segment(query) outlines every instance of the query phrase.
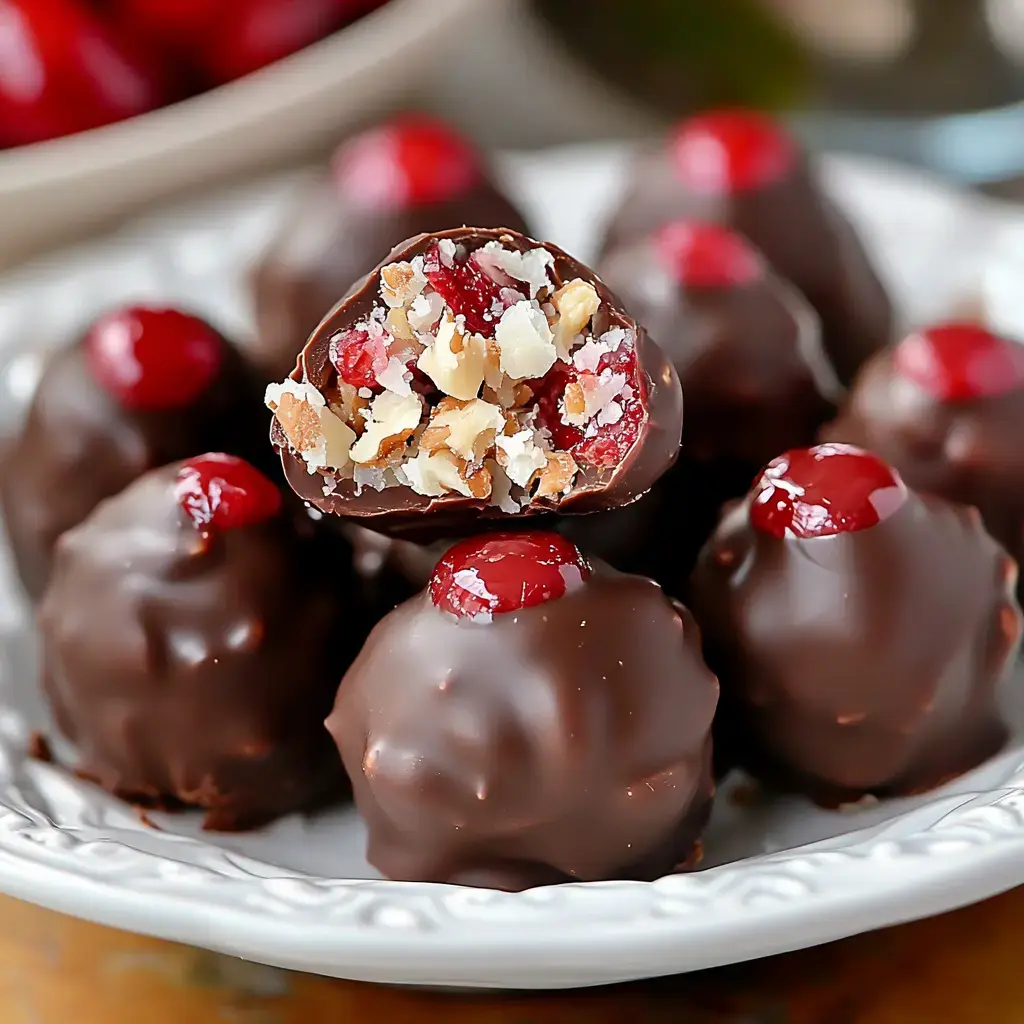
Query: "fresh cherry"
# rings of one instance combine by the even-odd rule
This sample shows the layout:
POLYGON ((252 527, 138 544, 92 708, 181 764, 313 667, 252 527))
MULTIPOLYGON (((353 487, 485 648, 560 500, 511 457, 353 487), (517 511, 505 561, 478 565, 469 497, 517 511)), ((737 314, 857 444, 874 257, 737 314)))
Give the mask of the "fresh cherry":
POLYGON ((387 368, 389 360, 387 349, 382 338, 371 337, 368 332, 354 328, 341 332, 330 340, 329 357, 343 381, 357 388, 367 387, 373 390, 381 390, 377 376, 387 368))
POLYGON ((249 463, 238 457, 221 453, 208 453, 186 461, 179 470, 175 493, 178 503, 197 529, 229 530, 259 524, 277 515, 282 505, 281 492, 275 484, 249 463))
POLYGON ((499 532, 468 539, 453 546, 438 563, 429 583, 429 593, 434 606, 459 617, 489 619, 492 615, 513 612, 560 598, 568 591, 578 588, 590 573, 589 565, 573 543, 556 533, 543 531, 521 533, 499 532))
POLYGON ((431 285, 456 316, 463 315, 469 331, 491 339, 504 310, 524 297, 518 290, 498 283, 475 260, 475 254, 468 256, 461 250, 451 257, 442 253, 439 243, 434 240, 424 254, 424 273, 431 285))
POLYGON ((949 323, 913 333, 896 346, 893 357, 895 367, 899 373, 942 402, 956 402, 1000 395, 1024 387, 1024 346, 992 333, 979 325, 968 323, 949 323))
POLYGON ((702 289, 739 287, 750 283, 763 276, 764 268, 761 259, 745 239, 726 228, 713 223, 680 220, 666 224, 656 233, 655 242, 659 256, 681 286, 702 289))
POLYGON ((423 115, 406 114, 395 118, 381 126, 359 135, 340 147, 333 160, 333 177, 340 193, 365 207, 388 210, 445 202, 463 195, 478 184, 483 176, 479 153, 468 141, 443 122, 423 115))
POLYGON ((0 147, 34 143, 82 131, 144 113, 162 104, 169 96, 159 62, 85 6, 73 0, 0 0, 0 147))
POLYGON ((702 113, 677 126, 671 145, 677 178, 690 189, 699 194, 724 195, 766 187, 784 178, 797 163, 799 151, 795 142, 775 120, 758 112, 746 110, 719 110, 702 113))
POLYGON ((895 470, 876 455, 851 445, 827 443, 811 448, 793 450, 775 459, 764 469, 754 485, 750 519, 754 528, 778 538, 792 537, 799 539, 821 538, 871 528, 887 518, 901 507, 907 496, 906 487, 895 470))
POLYGON ((174 309, 130 307, 107 314, 94 323, 84 339, 86 357, 93 377, 125 407, 143 410, 169 409, 184 406, 199 396, 217 376, 224 356, 224 341, 214 329, 202 320, 174 309))

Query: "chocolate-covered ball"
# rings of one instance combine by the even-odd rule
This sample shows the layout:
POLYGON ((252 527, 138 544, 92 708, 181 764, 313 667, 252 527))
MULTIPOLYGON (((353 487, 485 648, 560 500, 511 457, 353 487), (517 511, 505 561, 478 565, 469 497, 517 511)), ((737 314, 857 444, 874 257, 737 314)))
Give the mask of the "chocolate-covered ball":
POLYGON ((301 192, 295 207, 253 271, 252 290, 257 325, 250 352, 270 380, 280 380, 294 369, 297 355, 319 322, 356 281, 372 269, 401 240, 422 232, 441 230, 465 223, 527 231, 523 216, 495 184, 481 154, 452 128, 427 116, 404 114, 347 141, 337 150, 330 171, 301 192))
POLYGON ((763 252, 778 274, 802 291, 822 317, 825 347, 842 382, 848 383, 865 360, 891 340, 893 313, 890 301, 854 229, 821 190, 807 156, 780 124, 752 111, 730 110, 705 112, 677 125, 665 143, 637 159, 624 197, 607 231, 605 252, 650 233, 670 218, 687 217, 715 220, 735 228, 763 252))
POLYGON ((704 635, 706 656, 722 682, 722 707, 716 735, 737 761, 770 783, 801 791, 827 806, 869 795, 900 795, 929 789, 977 765, 997 750, 1007 735, 997 708, 997 694, 1008 673, 1021 632, 1021 616, 1013 595, 1017 565, 984 529, 975 510, 909 490, 895 470, 877 456, 849 445, 828 444, 784 454, 768 466, 746 500, 728 514, 701 555, 692 584, 691 603, 704 635))
POLYGON ((584 513, 628 504, 647 492, 677 458, 682 426, 682 393, 671 363, 592 271, 554 246, 503 230, 460 228, 413 238, 401 245, 326 317, 310 338, 291 377, 267 390, 267 403, 276 416, 271 433, 290 483, 301 498, 328 514, 353 518, 378 531, 434 540, 478 529, 480 520, 558 512, 584 513))
POLYGON ((174 309, 131 307, 108 313, 93 324, 78 343, 55 354, 45 368, 21 431, 6 451, 0 469, 0 502, 14 558, 26 591, 34 600, 40 596, 50 575, 53 547, 60 535, 83 520, 105 498, 114 495, 147 470, 206 450, 225 450, 269 465, 262 436, 266 429, 266 412, 261 408, 259 387, 235 349, 207 323, 174 309))
POLYGON ((969 323, 950 323, 915 332, 895 347, 879 353, 862 371, 839 418, 823 431, 823 438, 861 445, 877 452, 895 466, 911 487, 979 508, 988 531, 1020 562, 1024 557, 1024 346, 969 323))
POLYGON ((364 635, 359 610, 352 599, 351 565, 332 536, 316 532, 302 510, 283 505, 279 488, 245 461, 223 454, 209 454, 150 472, 102 505, 59 540, 53 576, 40 608, 45 688, 60 728, 78 747, 78 773, 131 802, 156 806, 179 803, 204 809, 206 829, 232 830, 256 826, 282 814, 315 806, 344 790, 344 772, 323 723, 336 691, 338 666, 353 658, 364 635))
POLYGON ((463 884, 517 890, 550 883, 621 878, 651 879, 695 863, 713 792, 710 729, 717 701, 717 682, 702 660, 694 619, 650 581, 588 564, 572 544, 555 533, 489 534, 456 544, 439 563, 426 590, 391 613, 377 626, 340 688, 328 725, 351 776, 357 805, 369 828, 369 861, 389 878, 463 884))

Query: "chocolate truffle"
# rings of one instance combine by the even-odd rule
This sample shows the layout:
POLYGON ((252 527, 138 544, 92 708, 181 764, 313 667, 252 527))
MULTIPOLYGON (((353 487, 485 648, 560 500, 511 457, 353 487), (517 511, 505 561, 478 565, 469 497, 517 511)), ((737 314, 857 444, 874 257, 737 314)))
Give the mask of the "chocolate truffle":
POLYGON ((910 487, 979 508, 987 529, 1020 562, 1024 556, 1024 347, 971 323, 951 323, 920 331, 874 357, 862 371, 839 418, 822 432, 826 439, 849 442, 873 449, 897 468, 910 487))
POLYGON ((324 315, 401 240, 422 232, 442 230, 454 225, 477 224, 528 231, 522 216, 495 184, 480 152, 446 124, 425 116, 404 114, 351 139, 338 148, 330 171, 301 193, 295 208, 255 268, 251 282, 257 325, 251 354, 270 380, 280 380, 295 367, 297 355, 324 315))
POLYGON ((895 470, 877 456, 849 445, 829 444, 787 453, 769 464, 747 499, 728 513, 701 556, 692 584, 691 603, 705 636, 705 652, 723 687, 718 735, 738 761, 766 781, 804 792, 822 804, 833 805, 862 797, 907 794, 931 788, 975 766, 996 751, 1006 736, 997 707, 997 692, 1008 673, 1021 632, 1021 615, 1013 596, 1017 565, 985 531, 975 510, 909 490, 895 470))
POLYGON ((160 806, 175 802, 205 809, 205 829, 232 830, 256 826, 282 814, 314 806, 343 790, 345 780, 337 754, 322 724, 336 691, 338 666, 352 659, 363 637, 358 609, 350 607, 351 565, 334 549, 335 537, 317 531, 302 509, 283 505, 281 491, 247 462, 224 454, 209 454, 152 471, 109 500, 58 541, 53 577, 40 608, 45 688, 61 730, 78 746, 80 774, 132 803, 160 806))
POLYGON ((842 382, 848 383, 863 362, 891 340, 893 313, 889 300, 852 226, 823 193, 814 176, 811 162, 784 128, 764 115, 742 110, 708 111, 678 125, 665 143, 637 159, 624 198, 609 227, 604 252, 644 236, 671 218, 690 217, 719 221, 747 236, 765 255, 779 275, 802 291, 822 317, 825 347, 842 382))
POLYGON ((344 679, 328 723, 353 782, 355 798, 369 829, 369 861, 389 878, 462 884, 517 890, 550 883, 621 878, 652 879, 695 863, 713 792, 710 729, 717 701, 717 682, 701 658, 698 632, 687 609, 669 600, 653 582, 597 565, 592 569, 573 545, 555 533, 489 534, 458 543, 439 563, 426 590, 382 619, 344 679))
POLYGON ((682 425, 682 393, 672 365, 591 271, 555 247, 500 229, 462 228, 413 238, 400 246, 313 332, 290 379, 268 388, 267 403, 276 416, 271 434, 292 487, 305 500, 326 513, 359 518, 362 525, 392 534, 415 531, 420 539, 439 539, 484 519, 558 511, 582 513, 627 504, 644 494, 676 460, 682 425))
POLYGON ((147 470, 206 450, 222 449, 270 464, 261 436, 266 430, 266 413, 260 406, 258 385, 235 349, 205 322, 174 309, 131 307, 109 313, 95 322, 80 342, 54 355, 45 369, 21 431, 5 453, 0 478, 0 502, 12 551, 25 589, 34 600, 41 595, 49 576, 54 544, 63 532, 79 523, 105 498, 114 495, 147 470))
MULTIPOLYGON (((821 425, 836 411, 831 396, 839 389, 821 346, 819 319, 803 297, 772 273, 761 256, 741 237, 718 224, 683 220, 670 222, 651 235, 616 249, 605 262, 603 279, 658 342, 676 368, 685 396, 686 422, 679 462, 654 488, 658 493, 613 516, 624 523, 615 532, 617 546, 628 540, 652 550, 644 565, 635 556, 619 567, 653 574, 675 594, 689 573, 699 550, 713 529, 724 501, 744 496, 758 471, 781 451, 813 444, 821 425), (624 519, 641 517, 649 511, 652 522, 645 528, 624 519)), ((591 517, 567 525, 584 549, 605 557, 605 547, 594 534, 606 528, 591 517)))

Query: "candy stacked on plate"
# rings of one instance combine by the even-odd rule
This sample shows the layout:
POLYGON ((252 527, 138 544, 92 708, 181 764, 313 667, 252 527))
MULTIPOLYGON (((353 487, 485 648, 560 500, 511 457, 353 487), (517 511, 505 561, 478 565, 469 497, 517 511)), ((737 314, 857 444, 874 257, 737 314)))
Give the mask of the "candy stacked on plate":
POLYGON ((652 878, 698 865, 717 774, 735 765, 828 806, 931 788, 989 758, 1006 738, 997 705, 1021 636, 1015 559, 1024 547, 1024 463, 1013 440, 1024 411, 1024 349, 967 324, 924 329, 893 347, 891 307, 851 226, 821 192, 809 160, 778 124, 735 110, 698 116, 637 162, 596 273, 552 244, 534 240, 472 146, 435 121, 403 116, 348 142, 268 249, 252 278, 259 331, 240 351, 203 323, 174 310, 130 309, 106 316, 48 367, 21 436, 6 455, 0 490, 14 552, 28 589, 40 602, 45 688, 62 731, 77 745, 80 774, 142 806, 200 806, 211 829, 248 827, 352 793, 368 827, 370 862, 390 878, 520 889, 564 881, 652 878))

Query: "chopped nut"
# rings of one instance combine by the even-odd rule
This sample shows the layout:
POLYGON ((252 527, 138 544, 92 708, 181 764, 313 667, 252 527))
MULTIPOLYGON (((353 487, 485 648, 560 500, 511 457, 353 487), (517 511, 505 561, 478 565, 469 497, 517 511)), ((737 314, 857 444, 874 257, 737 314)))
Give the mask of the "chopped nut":
POLYGON ((570 455, 564 452, 548 453, 546 468, 541 472, 536 497, 553 497, 563 495, 570 492, 578 470, 578 466, 570 455))
POLYGON ((533 390, 528 386, 524 384, 519 384, 514 391, 514 406, 519 407, 524 406, 533 398, 534 394, 533 390))
POLYGON ((484 467, 480 467, 467 475, 467 484, 473 497, 480 499, 484 499, 489 498, 492 492, 492 479, 488 470, 484 467))
POLYGON ((571 382, 566 387, 564 394, 565 411, 563 417, 565 423, 576 426, 584 426, 587 420, 586 411, 586 401, 582 385, 578 382, 571 382))
POLYGON ((380 274, 380 295, 389 307, 407 307, 423 290, 428 282, 421 269, 408 262, 397 262, 383 267, 380 274))
POLYGON ((497 507, 509 514, 515 514, 521 512, 521 507, 511 496, 511 482, 499 465, 494 460, 490 459, 484 462, 484 467, 489 473, 491 477, 491 492, 489 504, 497 507))
POLYGON ((500 352, 500 369, 515 381, 544 376, 555 362, 556 354, 552 333, 542 312, 527 301, 520 301, 505 310, 495 330, 495 339, 500 352))
POLYGON ((395 338, 402 341, 415 341, 415 335, 407 317, 405 310, 401 308, 394 308, 389 310, 385 323, 390 334, 395 338))
POLYGON ((594 286, 580 279, 574 279, 556 291, 552 297, 552 302, 559 315, 553 329, 554 343, 560 360, 568 361, 576 338, 590 322, 600 305, 600 298, 594 286))
POLYGON ((266 389, 265 402, 274 414, 292 448, 304 459, 309 473, 322 469, 343 470, 350 461, 350 451, 356 439, 354 431, 339 417, 329 409, 323 396, 308 383, 287 380, 280 384, 271 384, 266 389))
POLYGON ((489 448, 493 446, 496 433, 505 428, 505 419, 499 407, 477 399, 468 402, 458 403, 456 408, 448 407, 432 416, 429 429, 446 428, 449 433, 444 445, 461 458, 471 463, 480 463, 489 448))
POLYGON ((372 464, 392 453, 412 436, 419 425, 422 412, 422 405, 419 396, 415 394, 400 396, 391 392, 384 392, 376 397, 369 408, 369 416, 364 433, 351 448, 350 456, 355 463, 372 464))
POLYGON ((430 453, 447 447, 446 443, 450 435, 450 429, 446 426, 428 426, 420 436, 417 447, 420 452, 430 453))
POLYGON ((496 438, 495 443, 497 461, 513 483, 526 488, 536 473, 544 469, 547 464, 547 454, 536 445, 533 434, 530 430, 522 430, 512 436, 501 435, 496 438))
POLYGON ((444 394, 463 400, 476 399, 484 378, 486 343, 484 339, 476 335, 466 336, 459 331, 455 322, 447 317, 441 323, 435 339, 419 358, 417 365, 444 394))
POLYGON ((420 452, 416 457, 404 463, 397 471, 399 479, 417 493, 425 496, 438 497, 451 492, 459 493, 466 497, 474 497, 464 474, 465 464, 449 451, 442 450, 434 453, 420 452))
POLYGON ((411 387, 410 383, 412 375, 404 363, 394 356, 390 356, 388 363, 384 370, 377 374, 377 382, 387 390, 401 396, 407 396, 411 394, 411 387))

